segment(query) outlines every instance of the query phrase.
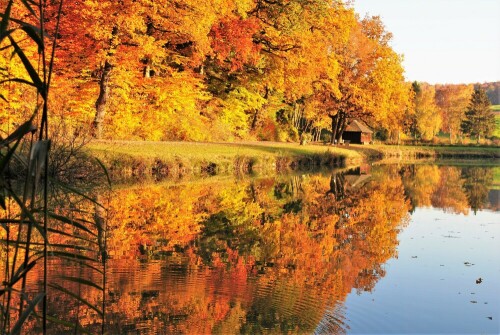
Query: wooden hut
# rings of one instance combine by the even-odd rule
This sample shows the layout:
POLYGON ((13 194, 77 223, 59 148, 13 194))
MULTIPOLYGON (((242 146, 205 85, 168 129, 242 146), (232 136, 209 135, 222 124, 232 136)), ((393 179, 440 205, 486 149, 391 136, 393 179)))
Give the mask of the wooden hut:
POLYGON ((372 141, 372 137, 373 131, 367 127, 364 123, 358 120, 353 120, 346 128, 342 136, 342 138, 345 142, 359 144, 367 144, 372 141))

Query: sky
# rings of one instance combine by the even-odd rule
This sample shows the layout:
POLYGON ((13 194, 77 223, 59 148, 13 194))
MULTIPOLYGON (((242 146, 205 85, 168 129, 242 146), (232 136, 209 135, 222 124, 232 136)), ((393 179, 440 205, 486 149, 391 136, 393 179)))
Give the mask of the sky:
POLYGON ((363 18, 367 13, 371 16, 380 16, 385 25, 387 30, 393 34, 392 48, 404 57, 405 78, 410 81, 426 82, 434 84, 478 83, 500 81, 500 0, 354 0, 354 9, 363 18))

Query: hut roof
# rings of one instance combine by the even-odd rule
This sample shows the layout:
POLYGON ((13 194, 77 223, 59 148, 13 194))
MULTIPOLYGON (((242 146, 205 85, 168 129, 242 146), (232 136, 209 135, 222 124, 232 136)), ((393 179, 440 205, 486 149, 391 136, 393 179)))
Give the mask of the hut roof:
POLYGON ((354 132, 369 133, 373 133, 374 132, 365 125, 365 124, 360 121, 356 120, 353 120, 347 127, 345 130, 345 131, 354 132))

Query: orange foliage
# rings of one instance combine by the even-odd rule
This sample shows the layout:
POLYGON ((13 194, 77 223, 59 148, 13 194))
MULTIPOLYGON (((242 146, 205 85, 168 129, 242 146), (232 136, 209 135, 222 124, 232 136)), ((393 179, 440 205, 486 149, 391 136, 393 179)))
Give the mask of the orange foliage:
POLYGON ((237 70, 241 70, 245 64, 256 65, 259 59, 259 55, 261 46, 254 42, 253 36, 259 29, 259 25, 257 19, 253 18, 241 19, 243 18, 223 18, 217 24, 212 27, 209 36, 212 40, 212 48, 220 65, 225 67, 225 63, 229 62, 229 70, 233 72, 237 70))
POLYGON ((448 211, 459 214, 469 214, 469 205, 467 197, 464 191, 464 183, 462 179, 460 168, 452 167, 441 167, 441 178, 436 190, 432 196, 432 204, 434 207, 441 208, 446 212, 448 211))
MULTIPOLYGON (((387 44, 389 36, 379 19, 359 20, 349 6, 341 2, 307 1, 260 1, 247 0, 179 1, 169 0, 161 5, 149 0, 108 2, 86 0, 64 2, 58 35, 51 107, 69 129, 73 123, 91 128, 95 136, 111 139, 176 140, 212 140, 259 137, 273 140, 294 138, 293 133, 328 127, 328 116, 347 108, 367 111, 384 127, 397 127, 400 122, 400 111, 404 110, 406 92, 400 85, 401 74, 400 59, 387 44), (280 113, 297 104, 303 114, 294 116, 294 123, 278 120, 280 113), (301 129, 298 120, 307 119, 307 129, 301 129)), ((7 113, 1 112, 2 126, 14 122, 34 106, 26 106, 26 92, 15 92, 4 84, 0 88, 0 93, 11 102, 7 113)), ((49 35, 54 34, 59 1, 50 1, 46 7, 46 30, 49 35)), ((5 56, 0 63, 0 78, 18 76, 15 63, 5 64, 9 50, 2 50, 5 56)), ((19 16, 23 15, 22 6, 18 6, 19 16)))

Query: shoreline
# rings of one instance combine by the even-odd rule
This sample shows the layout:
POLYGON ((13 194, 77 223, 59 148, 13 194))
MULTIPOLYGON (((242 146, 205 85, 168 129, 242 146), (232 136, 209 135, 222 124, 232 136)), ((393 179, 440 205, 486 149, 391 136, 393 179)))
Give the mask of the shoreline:
POLYGON ((300 145, 296 143, 262 142, 233 142, 229 143, 211 142, 183 142, 91 141, 86 149, 88 155, 100 159, 106 167, 113 181, 152 179, 156 181, 167 179, 180 179, 186 176, 209 176, 227 174, 241 175, 278 173, 325 168, 342 168, 348 166, 358 166, 364 163, 403 162, 445 160, 480 161, 494 165, 500 165, 500 147, 452 146, 407 146, 385 145, 363 145, 333 146, 317 144, 300 145))

